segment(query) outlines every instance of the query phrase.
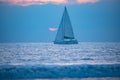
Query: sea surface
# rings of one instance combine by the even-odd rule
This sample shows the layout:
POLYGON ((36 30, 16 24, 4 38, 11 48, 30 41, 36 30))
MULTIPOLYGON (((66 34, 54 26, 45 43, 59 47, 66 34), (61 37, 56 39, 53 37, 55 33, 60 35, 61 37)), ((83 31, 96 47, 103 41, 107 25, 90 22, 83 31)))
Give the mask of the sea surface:
POLYGON ((80 80, 120 80, 120 43, 116 42, 98 42, 79 42, 79 44, 69 45, 58 45, 51 43, 0 43, 0 79, 28 79, 28 80, 32 79, 37 80, 41 80, 45 79, 47 80, 52 79, 57 80, 55 79, 62 80, 73 80, 71 79, 80 80))

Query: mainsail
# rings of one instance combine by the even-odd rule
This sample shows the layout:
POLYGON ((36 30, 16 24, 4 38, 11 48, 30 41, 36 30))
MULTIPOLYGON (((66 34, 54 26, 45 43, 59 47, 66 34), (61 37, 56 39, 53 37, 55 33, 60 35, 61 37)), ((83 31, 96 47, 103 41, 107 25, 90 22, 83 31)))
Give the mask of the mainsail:
POLYGON ((58 32, 57 33, 56 38, 54 42, 54 43, 58 44, 56 43, 61 44, 66 44, 70 42, 72 44, 79 43, 75 40, 72 39, 74 39, 74 35, 71 23, 67 10, 66 6, 64 10, 64 11, 61 22, 59 26, 58 32), (66 42, 65 39, 70 40, 66 42))

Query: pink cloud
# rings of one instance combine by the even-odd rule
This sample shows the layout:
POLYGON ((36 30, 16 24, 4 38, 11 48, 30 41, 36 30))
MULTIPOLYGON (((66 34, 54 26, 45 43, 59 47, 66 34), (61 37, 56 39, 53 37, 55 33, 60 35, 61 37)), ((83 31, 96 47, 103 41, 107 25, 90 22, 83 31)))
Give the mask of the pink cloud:
POLYGON ((55 4, 72 4, 70 3, 74 4, 75 2, 75 4, 79 3, 77 4, 86 3, 94 3, 100 1, 98 0, 0 0, 0 2, 5 2, 18 5, 25 6, 36 4, 46 4, 50 3, 55 4))
POLYGON ((45 4, 49 3, 60 4, 65 4, 67 0, 0 0, 0 2, 5 2, 18 5, 24 6, 36 4, 45 4))
POLYGON ((100 0, 77 0, 78 3, 95 3, 99 1, 100 0))
POLYGON ((58 29, 56 28, 49 28, 50 31, 56 31, 58 29))

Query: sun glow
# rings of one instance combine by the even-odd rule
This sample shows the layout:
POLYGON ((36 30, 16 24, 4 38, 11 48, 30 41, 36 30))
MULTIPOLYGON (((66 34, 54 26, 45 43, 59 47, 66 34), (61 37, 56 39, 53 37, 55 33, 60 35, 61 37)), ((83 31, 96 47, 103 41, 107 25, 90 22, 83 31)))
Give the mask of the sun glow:
POLYGON ((49 28, 50 32, 51 30, 52 32, 57 30, 57 28, 49 28))

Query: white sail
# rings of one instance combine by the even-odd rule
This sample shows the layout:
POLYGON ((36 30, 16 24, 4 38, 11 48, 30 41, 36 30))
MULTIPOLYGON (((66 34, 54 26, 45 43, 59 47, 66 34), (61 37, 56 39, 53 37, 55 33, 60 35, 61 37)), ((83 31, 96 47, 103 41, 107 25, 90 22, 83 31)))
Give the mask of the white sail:
POLYGON ((70 19, 66 8, 65 6, 65 10, 63 16, 64 24, 63 22, 64 26, 64 38, 70 39, 74 39, 74 36, 72 27, 70 19))
POLYGON ((60 42, 64 40, 64 26, 63 22, 64 24, 64 19, 62 17, 61 23, 60 23, 58 31, 56 37, 55 41, 58 42, 60 42))
POLYGON ((64 44, 64 40, 67 39, 74 39, 74 35, 71 23, 68 13, 66 7, 65 7, 64 11, 61 22, 59 26, 58 32, 57 33, 56 38, 54 43, 57 43, 55 42, 60 43, 58 42, 62 43, 63 42, 64 44))

